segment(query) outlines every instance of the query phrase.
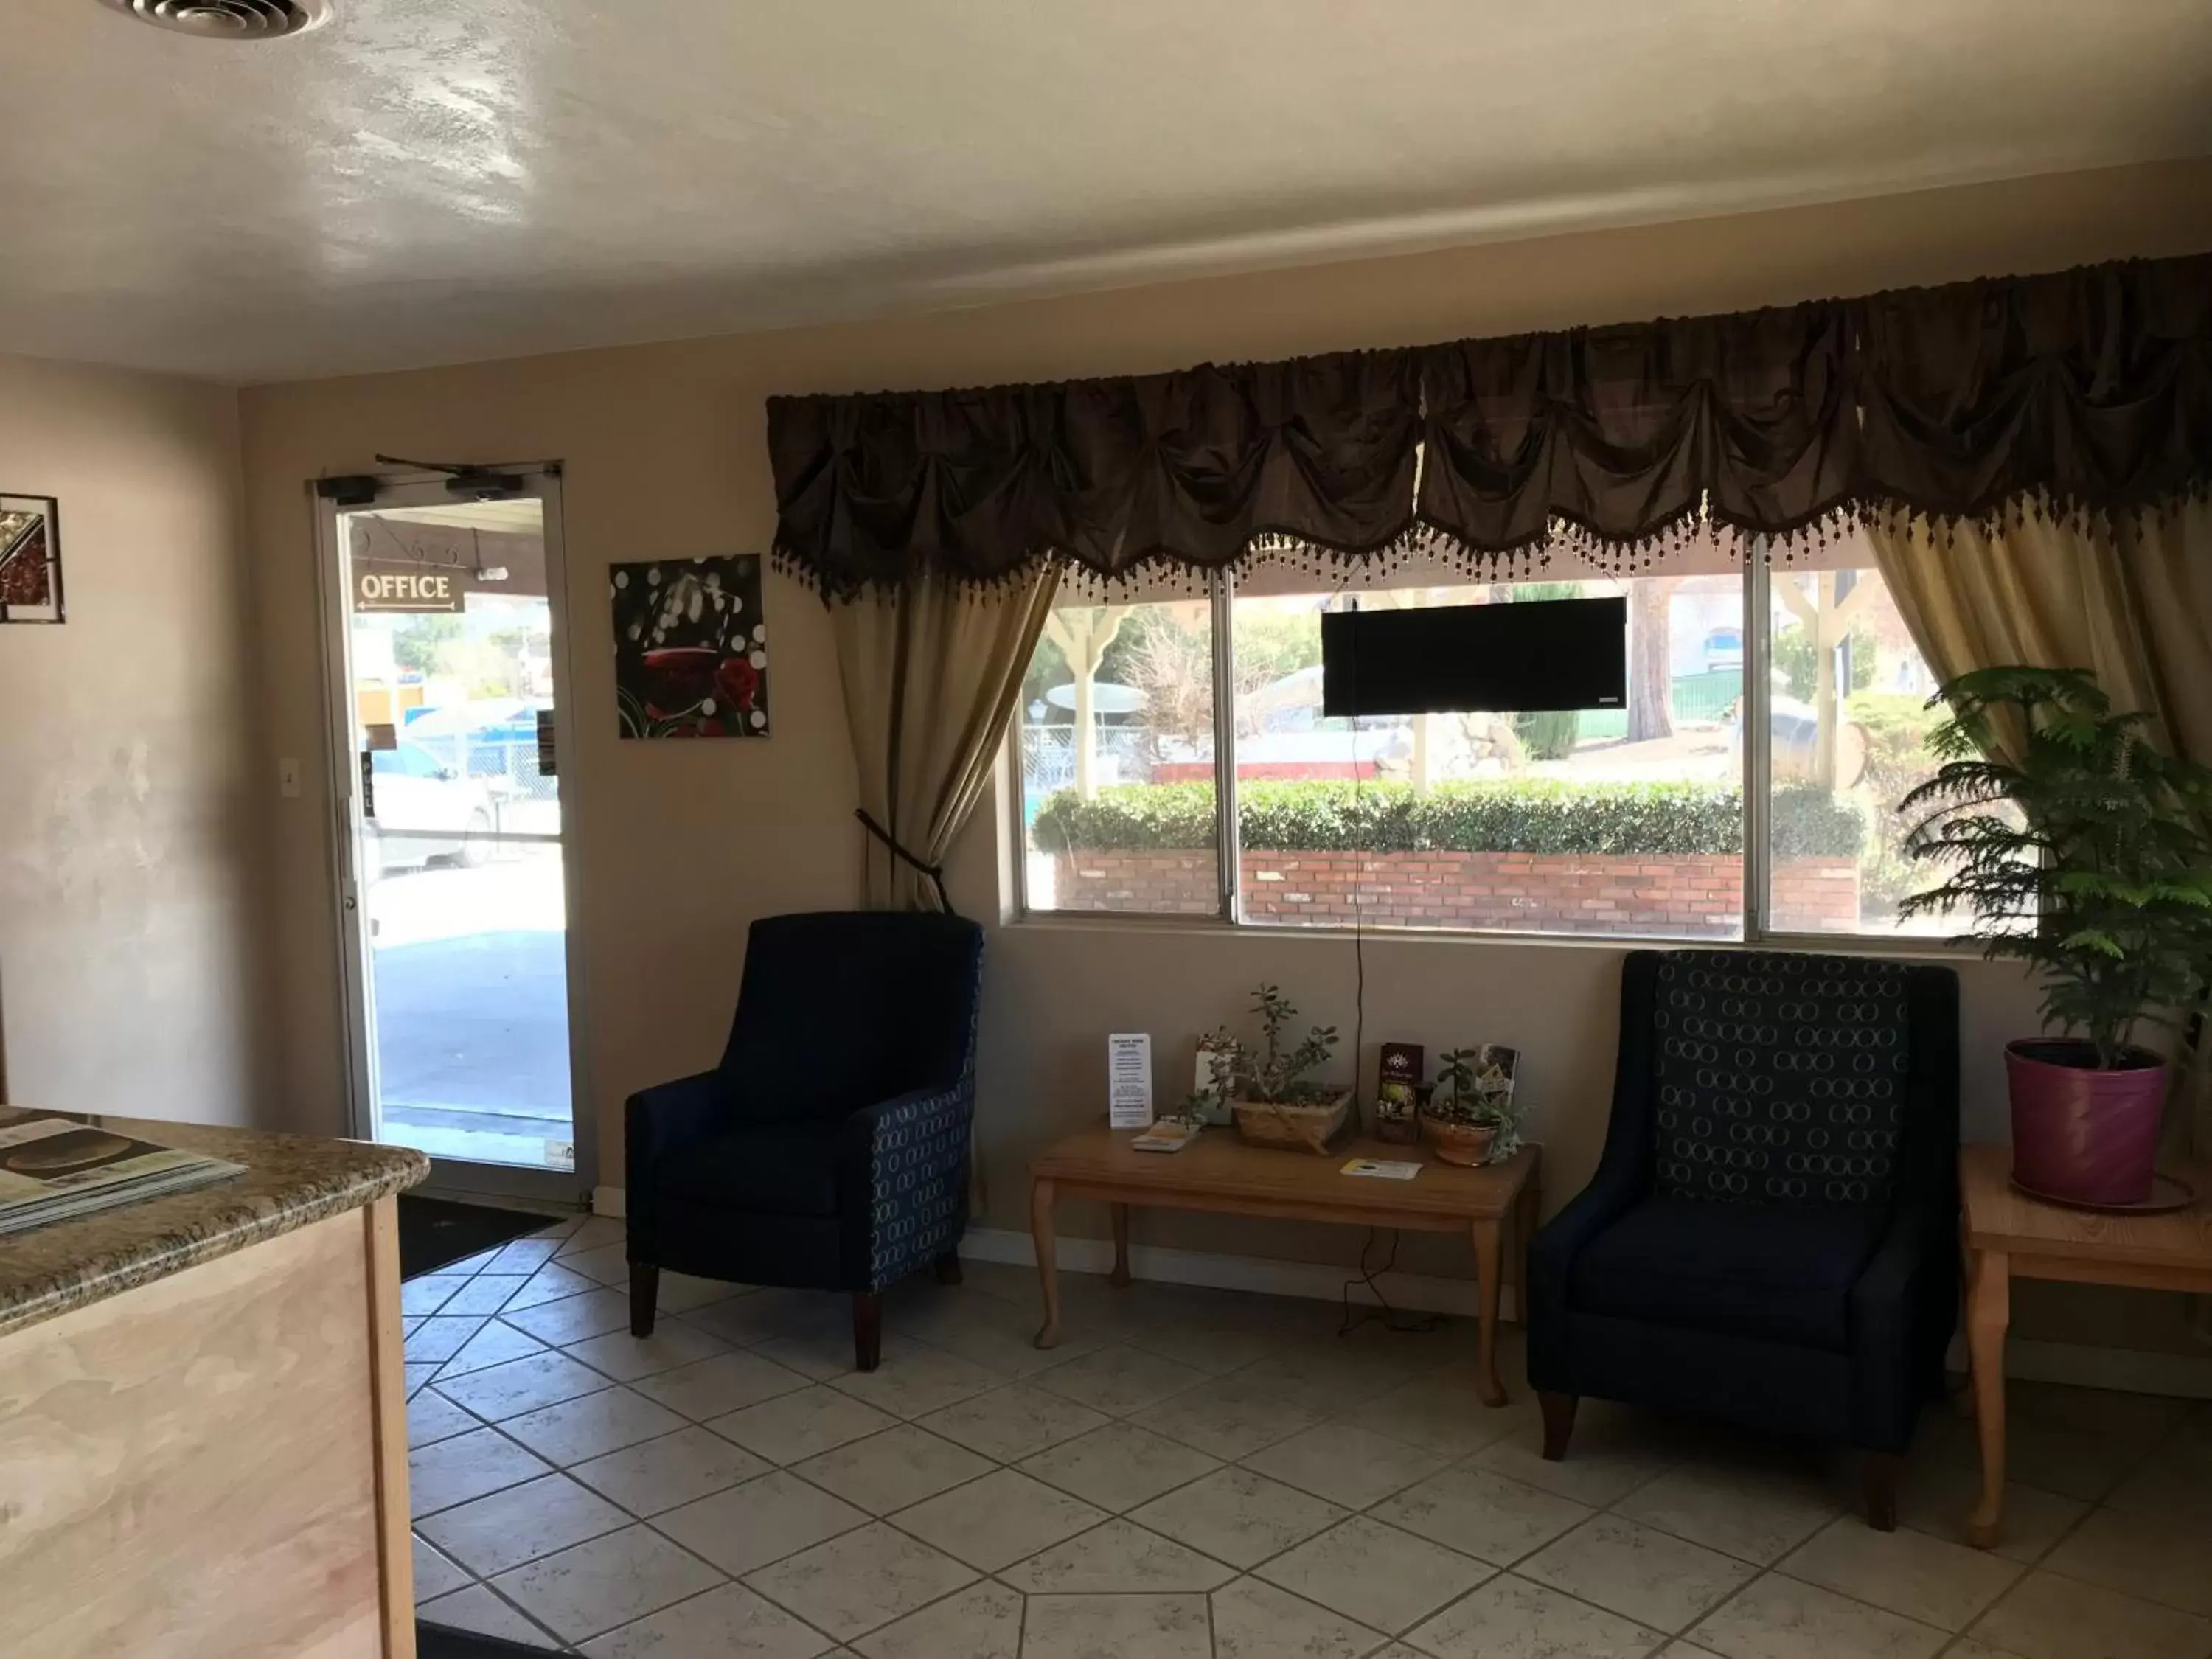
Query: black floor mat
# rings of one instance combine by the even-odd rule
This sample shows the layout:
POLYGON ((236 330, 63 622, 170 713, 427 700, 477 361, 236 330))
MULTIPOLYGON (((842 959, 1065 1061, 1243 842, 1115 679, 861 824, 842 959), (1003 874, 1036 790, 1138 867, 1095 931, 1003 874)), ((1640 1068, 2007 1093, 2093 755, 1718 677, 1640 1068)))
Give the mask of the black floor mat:
POLYGON ((404 1279, 416 1277, 538 1231, 560 1217, 403 1194, 398 1200, 401 1274, 404 1279))
POLYGON ((453 1630, 417 1620, 417 1659, 532 1659, 556 1650, 526 1647, 502 1639, 453 1630))

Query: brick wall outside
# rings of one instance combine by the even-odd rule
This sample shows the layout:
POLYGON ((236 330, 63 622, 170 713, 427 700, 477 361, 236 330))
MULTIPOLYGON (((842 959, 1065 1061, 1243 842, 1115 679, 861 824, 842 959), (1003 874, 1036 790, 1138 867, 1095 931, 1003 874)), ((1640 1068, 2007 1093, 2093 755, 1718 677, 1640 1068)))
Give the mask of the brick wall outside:
MULTIPOLYGON (((1466 852, 1279 852, 1247 848, 1242 855, 1245 914, 1254 921, 1327 926, 1369 924, 1674 936, 1721 936, 1738 932, 1741 913, 1741 860, 1736 855, 1598 856, 1466 852)), ((1216 860, 1211 850, 1145 849, 1055 855, 1054 908, 1211 915, 1218 909, 1216 860)), ((1858 864, 1847 857, 1807 857, 1777 861, 1773 867, 1773 926, 1782 931, 1817 933, 1856 927, 1859 920, 1858 864)))

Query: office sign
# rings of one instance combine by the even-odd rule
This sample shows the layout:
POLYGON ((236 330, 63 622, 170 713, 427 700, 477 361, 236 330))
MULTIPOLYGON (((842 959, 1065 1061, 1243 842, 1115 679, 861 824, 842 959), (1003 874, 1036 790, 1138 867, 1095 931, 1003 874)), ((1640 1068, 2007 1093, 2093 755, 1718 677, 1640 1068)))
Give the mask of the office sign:
POLYGON ((456 613, 464 610, 464 585, 461 571, 452 567, 410 567, 362 565, 354 569, 353 606, 357 612, 417 613, 456 613))

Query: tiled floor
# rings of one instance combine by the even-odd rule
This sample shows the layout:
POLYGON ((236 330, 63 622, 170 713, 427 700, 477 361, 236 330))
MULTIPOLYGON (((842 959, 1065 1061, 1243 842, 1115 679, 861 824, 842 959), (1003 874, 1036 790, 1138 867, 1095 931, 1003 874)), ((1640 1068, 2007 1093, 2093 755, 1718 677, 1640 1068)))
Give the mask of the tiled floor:
POLYGON ((2212 1659, 2212 1406, 2022 1384, 2013 1390, 2014 1487, 2005 1547, 1985 1554, 1954 1540, 1975 1481, 1972 1425, 1936 1410, 1910 1467, 1904 1530, 1872 1534, 1850 1513, 1851 1470, 1812 1454, 1586 1402, 1569 1462, 1543 1463, 1516 1344, 1505 1358, 1514 1404, 1486 1412, 1466 1388, 1472 1331, 1335 1335, 1336 1310, 1315 1303, 1066 1277, 1063 1347, 1034 1350, 1035 1281, 1029 1271, 971 1262, 963 1288, 913 1282, 890 1296, 882 1370, 854 1374, 843 1299, 663 1278, 660 1330, 642 1344, 628 1336, 620 1224, 573 1221, 407 1286, 418 1593, 429 1618, 601 1659, 1475 1659, 1476 1656, 1810 1659, 2212 1659))

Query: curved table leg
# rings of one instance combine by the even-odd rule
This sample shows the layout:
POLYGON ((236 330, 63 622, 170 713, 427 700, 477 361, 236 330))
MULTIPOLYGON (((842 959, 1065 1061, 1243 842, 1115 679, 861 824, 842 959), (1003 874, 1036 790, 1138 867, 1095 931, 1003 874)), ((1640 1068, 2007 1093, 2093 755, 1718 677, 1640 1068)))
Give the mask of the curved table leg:
MULTIPOLYGON (((1961 1253, 1961 1275, 1959 1329, 1963 1334, 1967 1331, 1974 1270, 1975 1255, 1970 1242, 1970 1233, 1966 1217, 1962 1213, 1960 1219, 1960 1247, 1961 1253)), ((1961 1419, 1971 1419, 1975 1414, 1973 1372, 1969 1346, 1965 1372, 1954 1385, 1947 1375, 1946 1385, 1954 1413, 1961 1419)))
POLYGON ((1491 1217, 1471 1224, 1471 1236, 1478 1268, 1479 1332, 1476 1388, 1478 1396, 1486 1407, 1496 1407, 1506 1404, 1508 1396, 1498 1376, 1496 1364, 1496 1337, 1500 1294, 1503 1217, 1491 1217))
POLYGON ((1039 1350, 1055 1347, 1060 1340, 1059 1327, 1060 1304, 1054 1220, 1054 1186, 1050 1180, 1039 1179, 1033 1182, 1030 1207, 1033 1243, 1041 1285, 1044 1321, 1034 1340, 1039 1350))
POLYGON ((1540 1178, 1533 1174, 1525 1184, 1516 1210, 1516 1218, 1514 1256, 1516 1276, 1516 1321, 1525 1331, 1529 1321, 1528 1271, 1531 1247, 1540 1218, 1541 1195, 1540 1178))
POLYGON ((1994 1547, 2000 1535, 2005 1474, 2004 1346, 2008 1318, 2008 1257, 2001 1251, 1969 1252, 1968 1268, 1970 1285, 1967 1327, 1974 1407, 1982 1462, 1982 1490, 1965 1529, 1969 1542, 1980 1548, 1994 1547))

